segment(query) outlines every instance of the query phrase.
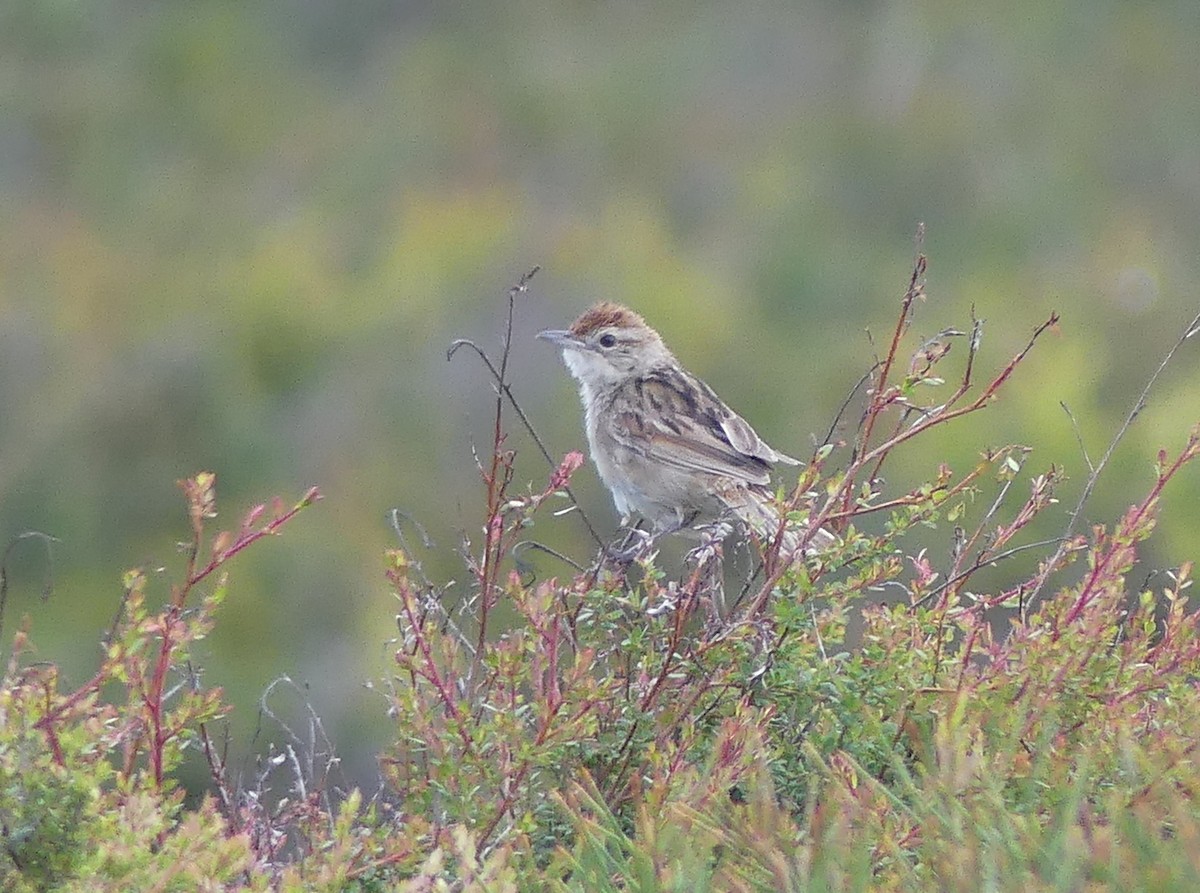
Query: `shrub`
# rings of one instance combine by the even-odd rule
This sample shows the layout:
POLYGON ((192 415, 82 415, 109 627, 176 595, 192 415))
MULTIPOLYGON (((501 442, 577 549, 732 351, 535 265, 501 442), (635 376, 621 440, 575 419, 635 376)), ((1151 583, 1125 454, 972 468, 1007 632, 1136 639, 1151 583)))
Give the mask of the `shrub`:
MULTIPOLYGON (((192 535, 182 578, 158 608, 148 607, 144 574, 127 574, 123 607, 96 675, 77 690, 60 692, 53 666, 24 663, 26 632, 18 633, 0 694, 0 879, 5 889, 556 890, 1192 890, 1200 879, 1200 814, 1194 804, 1200 636, 1187 600, 1192 568, 1184 564, 1157 590, 1131 591, 1127 579, 1140 545, 1151 534, 1163 489, 1200 451, 1200 427, 1175 455, 1161 454, 1151 486, 1111 527, 1076 533, 1081 501, 1064 535, 1045 545, 1033 570, 995 593, 980 584, 982 570, 1032 548, 1021 537, 1055 498, 1056 468, 1026 476, 1029 450, 1016 444, 988 451, 964 474, 943 466, 934 480, 907 493, 885 493, 879 471, 898 447, 989 404, 1054 318, 1036 329, 1026 348, 973 394, 980 326, 918 344, 906 366, 900 356, 914 305, 923 295, 924 258, 915 266, 888 351, 870 375, 855 435, 817 450, 795 487, 778 497, 789 522, 836 529, 840 543, 791 565, 778 559, 780 536, 758 545, 761 558, 745 575, 724 567, 720 544, 696 552, 672 572, 650 549, 631 561, 599 555, 564 578, 537 579, 526 561, 541 516, 564 500, 583 456, 568 453, 537 488, 518 488, 506 428, 510 406, 527 425, 506 376, 509 340, 498 363, 467 341, 497 383, 493 450, 482 458, 483 539, 466 549, 470 592, 458 600, 428 578, 404 539, 386 558, 398 608, 397 672, 387 685, 396 739, 381 757, 386 787, 368 798, 306 775, 286 747, 267 765, 294 775, 289 796, 269 803, 264 784, 235 785, 209 739, 208 726, 225 711, 217 691, 201 691, 188 670, 188 645, 207 632, 226 593, 223 565, 318 498, 314 490, 292 507, 254 508, 237 532, 205 539, 215 503, 211 474, 184 482, 192 535), (205 752, 213 774, 213 795, 189 812, 171 775, 186 747, 205 752), (947 399, 928 401, 953 338, 966 338, 964 373, 947 399), (948 561, 905 548, 907 532, 939 525, 955 530, 948 561)), ((509 292, 508 336, 526 280, 509 292)))

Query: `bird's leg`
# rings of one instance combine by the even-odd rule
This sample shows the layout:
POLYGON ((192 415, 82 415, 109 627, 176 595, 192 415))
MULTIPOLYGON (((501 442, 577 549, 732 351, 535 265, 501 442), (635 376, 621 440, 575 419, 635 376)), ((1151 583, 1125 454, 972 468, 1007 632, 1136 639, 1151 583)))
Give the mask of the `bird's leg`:
MULTIPOLYGON (((629 564, 646 554, 652 546, 657 534, 650 531, 642 530, 640 518, 636 523, 624 527, 622 535, 606 549, 607 556, 619 564, 629 564)), ((629 518, 623 519, 623 525, 627 524, 629 518)))
POLYGON ((723 542, 733 530, 728 521, 718 520, 696 528, 701 538, 700 543, 688 553, 685 560, 697 564, 697 571, 703 575, 704 589, 710 596, 712 620, 720 621, 727 615, 724 595, 723 542))
POLYGON ((721 548, 722 544, 732 531, 734 527, 727 521, 719 519, 718 520, 695 528, 700 537, 700 543, 686 554, 685 560, 699 564, 705 563, 721 556, 721 548))
POLYGON ((628 563, 643 557, 648 554, 659 537, 671 534, 692 525, 697 513, 685 514, 678 510, 671 519, 664 524, 660 517, 649 531, 642 529, 642 518, 630 526, 628 516, 622 518, 622 526, 626 529, 623 537, 608 549, 608 555, 619 562, 628 563))

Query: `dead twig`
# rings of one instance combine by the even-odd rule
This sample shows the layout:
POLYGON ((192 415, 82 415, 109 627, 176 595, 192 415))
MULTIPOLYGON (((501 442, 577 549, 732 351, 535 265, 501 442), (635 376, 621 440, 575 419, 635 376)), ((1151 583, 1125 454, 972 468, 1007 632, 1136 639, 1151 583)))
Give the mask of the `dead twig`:
POLYGON ((1070 513, 1067 527, 1062 536, 1062 540, 1052 559, 1046 562, 1026 603, 1026 609, 1040 597, 1051 572, 1063 558, 1077 528, 1081 514, 1090 498, 1101 475, 1111 459, 1118 445, 1147 404, 1150 392, 1164 370, 1184 343, 1200 330, 1200 314, 1196 315, 1169 350, 1147 382, 1121 426, 1110 441, 1102 457, 1094 467, 1088 463, 1091 470, 1079 499, 1070 513))

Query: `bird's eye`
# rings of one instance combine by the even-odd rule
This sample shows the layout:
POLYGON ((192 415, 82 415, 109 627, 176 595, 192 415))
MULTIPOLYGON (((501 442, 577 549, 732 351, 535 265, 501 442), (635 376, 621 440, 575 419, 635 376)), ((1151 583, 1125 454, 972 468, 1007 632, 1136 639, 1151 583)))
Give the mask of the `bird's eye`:
POLYGON ((598 343, 605 348, 611 348, 618 342, 614 334, 606 333, 599 338, 598 343))

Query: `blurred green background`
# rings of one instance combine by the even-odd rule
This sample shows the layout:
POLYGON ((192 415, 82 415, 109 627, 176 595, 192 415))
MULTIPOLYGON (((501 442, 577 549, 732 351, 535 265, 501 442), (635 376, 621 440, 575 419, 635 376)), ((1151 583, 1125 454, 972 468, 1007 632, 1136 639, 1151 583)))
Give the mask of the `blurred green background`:
MULTIPOLYGON (((1021 2, 991 16, 961 2, 531 3, 274 2, 13 1, 0 8, 0 543, 29 528, 55 535, 53 598, 40 602, 46 556, 31 542, 13 549, 4 649, 22 615, 31 614, 38 658, 61 662, 69 682, 86 679, 119 599, 121 571, 136 564, 177 573, 187 524, 175 480, 205 468, 218 473, 222 523, 232 526, 253 502, 319 485, 326 500, 232 566, 232 594, 205 656, 205 682, 227 686, 235 705, 233 749, 249 748, 259 693, 281 673, 305 686, 354 777, 370 782, 373 756, 390 737, 382 699, 362 683, 388 675, 395 607, 381 573, 393 506, 424 523, 437 547, 419 555, 439 582, 468 576, 453 552, 483 519, 471 445, 488 449, 492 392, 480 364, 464 354, 447 363, 444 349, 455 336, 498 347, 508 286, 535 263, 544 267, 517 308, 513 387, 555 453, 584 446, 574 387, 537 330, 566 324, 593 299, 617 298, 641 310, 681 357, 779 448, 804 456, 862 372, 890 331, 911 263, 916 223, 926 222, 930 302, 918 309, 915 335, 968 324, 971 305, 987 320, 979 370, 998 370, 1053 308, 1064 314, 1060 334, 1044 341, 995 407, 905 453, 890 471, 894 487, 919 478, 944 459, 964 471, 983 448, 1018 440, 1036 447, 1028 473, 1058 462, 1072 475, 1049 533, 1058 529, 1087 472, 1063 400, 1095 459, 1197 304, 1200 222, 1200 21, 1195 2, 1021 2)), ((1178 446, 1200 410, 1195 345, 1187 345, 1114 460, 1086 519, 1108 521, 1148 486, 1157 448, 1178 446)), ((1191 469, 1175 487, 1146 571, 1197 556, 1199 475, 1191 469)), ((535 535, 582 557, 590 547, 577 518, 544 517, 535 535)), ((589 467, 576 490, 605 533, 617 519, 589 467)), ((521 480, 542 486, 547 468, 515 426, 521 480)))

